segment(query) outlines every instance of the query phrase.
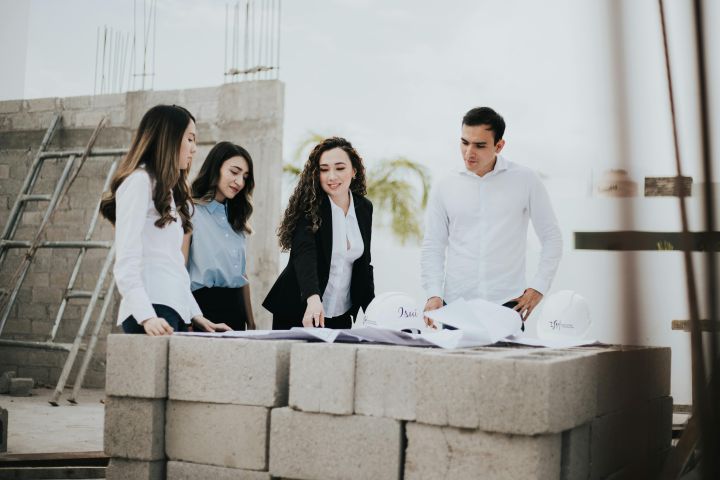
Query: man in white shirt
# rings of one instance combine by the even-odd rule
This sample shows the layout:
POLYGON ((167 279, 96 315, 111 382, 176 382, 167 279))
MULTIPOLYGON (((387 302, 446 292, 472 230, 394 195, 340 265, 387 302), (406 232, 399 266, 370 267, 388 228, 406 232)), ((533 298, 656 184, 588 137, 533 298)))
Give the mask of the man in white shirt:
POLYGON ((505 144, 503 137, 505 126, 504 119, 491 108, 481 107, 468 111, 462 121, 461 150, 465 166, 462 170, 442 180, 435 186, 428 204, 425 235, 421 255, 421 279, 428 298, 424 311, 437 309, 459 298, 470 299, 480 298, 516 309, 526 319, 549 289, 562 255, 562 237, 546 190, 536 173, 499 155, 505 144), (527 229, 530 219, 543 247, 537 272, 529 283, 525 276, 527 229))

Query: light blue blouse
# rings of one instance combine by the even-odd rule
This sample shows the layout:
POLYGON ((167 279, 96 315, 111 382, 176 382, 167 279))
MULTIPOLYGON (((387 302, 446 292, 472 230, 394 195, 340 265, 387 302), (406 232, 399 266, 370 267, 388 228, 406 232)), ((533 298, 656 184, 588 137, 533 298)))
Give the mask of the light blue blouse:
POLYGON ((188 269, 191 281, 191 287, 192 291, 205 287, 215 287, 238 288, 248 284, 246 272, 246 237, 244 232, 237 232, 233 230, 227 218, 225 205, 214 200, 206 205, 196 204, 194 214, 192 218, 193 230, 188 263, 188 269))

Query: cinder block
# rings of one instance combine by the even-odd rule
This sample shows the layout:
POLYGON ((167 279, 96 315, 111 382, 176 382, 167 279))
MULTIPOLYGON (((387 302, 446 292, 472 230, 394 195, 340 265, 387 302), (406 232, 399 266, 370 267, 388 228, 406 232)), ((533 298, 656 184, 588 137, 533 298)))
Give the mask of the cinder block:
POLYGON ((28 99, 28 111, 31 112, 52 111, 56 109, 58 105, 58 99, 53 97, 54 98, 46 98, 28 99))
POLYGON ((661 397, 649 401, 648 408, 649 421, 648 434, 648 448, 650 453, 661 452, 671 449, 672 435, 673 397, 661 397))
POLYGON ((292 346, 290 369, 290 383, 289 406, 304 411, 348 415, 353 413, 356 357, 357 346, 348 344, 308 343, 299 343, 292 346))
POLYGON ((562 444, 561 467, 560 480, 588 480, 590 472, 590 454, 591 436, 590 423, 562 432, 562 444))
POLYGON ((392 419, 357 415, 345 416, 302 412, 286 408, 272 409, 270 444, 270 473, 273 477, 317 479, 400 479, 403 445, 403 433, 402 422, 392 419))
POLYGON ((469 354, 429 353, 417 367, 416 384, 417 405, 416 410, 418 422, 436 425, 478 429, 486 431, 527 435, 562 432, 587 422, 595 416, 596 404, 595 356, 581 352, 561 352, 544 350, 526 354, 480 352, 469 354))
POLYGON ((8 410, 0 408, 0 453, 7 452, 8 444, 7 445, 8 437, 8 421, 9 419, 8 410))
POLYGON ((662 469, 670 449, 664 451, 658 452, 647 457, 635 459, 633 463, 605 477, 604 480, 635 480, 642 479, 653 480, 661 478, 662 469))
POLYGON ((10 380, 9 395, 14 396, 23 397, 32 395, 32 390, 34 387, 35 381, 31 378, 11 378, 10 380))
POLYGON ((521 436, 419 424, 409 422, 406 426, 407 444, 405 461, 404 478, 408 480, 425 479, 471 479, 496 480, 535 479, 542 480, 559 478, 561 463, 561 434, 533 436, 521 436))
POLYGON ((202 479, 225 480, 270 480, 271 478, 268 472, 264 472, 231 468, 200 464, 187 462, 169 461, 167 465, 167 480, 195 480, 202 479))
POLYGON ((66 97, 62 99, 62 104, 64 109, 69 110, 83 110, 91 108, 91 101, 93 97, 89 96, 76 96, 74 97, 66 97))
POLYGON ((121 106, 125 104, 126 98, 127 93, 119 93, 115 94, 109 94, 97 95, 92 97, 92 104, 93 108, 101 110, 111 107, 121 106))
POLYGON ((670 395, 671 349, 662 347, 646 347, 619 346, 596 350, 598 363, 597 372, 598 387, 597 410, 598 416, 630 407, 637 402, 670 395))
POLYGON ((367 415, 393 418, 404 420, 415 420, 416 393, 415 389, 416 363, 421 358, 426 358, 427 350, 418 348, 404 348, 392 346, 364 346, 358 348, 356 356, 355 387, 355 413, 367 415))
POLYGON ((175 401, 171 399, 168 403, 166 430, 166 449, 169 459, 241 469, 256 470, 267 470, 267 443, 269 413, 267 408, 254 406, 175 401))
POLYGON ((264 406, 270 407, 287 405, 290 355, 290 347, 295 342, 283 341, 262 341, 252 340, 172 336, 170 341, 168 397, 174 400, 178 400, 264 406))
POLYGON ((23 100, 7 100, 5 101, 0 101, 0 114, 16 113, 22 110, 23 100))
POLYGON ((0 376, 0 394, 5 394, 9 393, 10 389, 10 380, 16 376, 16 372, 12 371, 4 371, 0 376))
POLYGON ((119 458, 111 458, 106 471, 106 480, 165 480, 166 461, 145 461, 131 460, 119 458))
POLYGON ((591 426, 591 479, 601 479, 635 462, 648 456, 649 450, 648 440, 650 415, 648 409, 648 401, 643 401, 630 408, 615 412, 593 419, 591 426))
POLYGON ((162 398, 167 397, 168 355, 169 336, 155 337, 143 335, 111 334, 107 338, 106 394, 119 397, 162 398))
POLYGON ((139 460, 152 461, 165 459, 165 438, 164 434, 165 422, 165 399, 143 399, 116 397, 106 397, 104 429, 104 451, 108 456, 139 460))

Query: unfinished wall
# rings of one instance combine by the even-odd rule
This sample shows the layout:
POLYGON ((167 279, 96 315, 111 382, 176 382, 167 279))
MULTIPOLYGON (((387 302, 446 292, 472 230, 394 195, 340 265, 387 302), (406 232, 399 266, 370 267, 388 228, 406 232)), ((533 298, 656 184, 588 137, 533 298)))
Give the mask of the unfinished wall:
MULTIPOLYGON (((97 96, 0 101, 0 228, 4 225, 44 134, 55 112, 62 112, 62 122, 48 150, 84 148, 101 117, 106 114, 109 121, 94 148, 127 148, 134 130, 147 109, 157 104, 177 104, 188 108, 197 119, 199 145, 192 171, 197 172, 208 151, 217 141, 228 140, 245 146, 254 159, 256 184, 254 199, 255 211, 252 221, 255 232, 248 241, 248 269, 258 327, 269 327, 270 318, 259 304, 278 272, 278 248, 274 233, 280 217, 280 185, 282 169, 282 133, 284 85, 278 81, 258 81, 223 85, 219 87, 171 91, 147 91, 97 96)), ((43 341, 48 337, 77 255, 77 251, 40 249, 0 337, 0 341, 8 339, 43 341)), ((45 240, 82 240, 97 205, 105 174, 112 163, 110 158, 90 158, 86 163, 47 229, 45 240)), ((12 370, 21 376, 31 376, 41 383, 55 385, 67 354, 59 351, 12 347, 3 343, 0 347, 0 371, 12 370)), ((66 311, 56 342, 71 342, 75 336, 88 300, 73 300, 66 311)), ((47 202, 28 204, 14 239, 31 240, 42 218, 47 202)), ((105 255, 105 250, 95 250, 87 255, 76 288, 93 289, 105 255)), ((34 193, 50 193, 65 163, 60 160, 47 160, 34 193)), ((101 341, 86 379, 86 386, 102 386, 104 381, 105 342, 101 341)), ((19 263, 23 250, 11 250, 0 270, 0 288, 6 288, 19 263)), ((100 220, 93 240, 110 240, 113 231, 107 221, 100 220)), ((101 335, 103 339, 115 325, 117 295, 101 335)))

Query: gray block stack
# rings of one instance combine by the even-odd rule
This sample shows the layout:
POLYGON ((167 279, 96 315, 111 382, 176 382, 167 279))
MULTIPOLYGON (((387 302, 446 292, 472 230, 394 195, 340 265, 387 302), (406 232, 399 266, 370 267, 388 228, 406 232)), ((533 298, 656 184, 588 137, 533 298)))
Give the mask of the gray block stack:
POLYGON ((665 348, 625 347, 556 349, 490 348, 457 351, 381 346, 201 338, 176 336, 169 339, 111 335, 108 354, 108 399, 106 415, 106 452, 113 457, 107 478, 131 478, 110 474, 114 467, 135 468, 132 478, 163 478, 165 467, 168 479, 212 478, 379 479, 471 478, 498 479, 558 479, 651 478, 670 447, 672 407, 670 391, 670 350, 665 348))
POLYGON ((152 337, 144 335, 116 335, 108 336, 107 345, 106 392, 104 434, 104 451, 111 458, 106 473, 107 480, 156 480, 165 478, 166 459, 165 454, 165 418, 167 398, 168 370, 168 350, 170 337, 152 337))

